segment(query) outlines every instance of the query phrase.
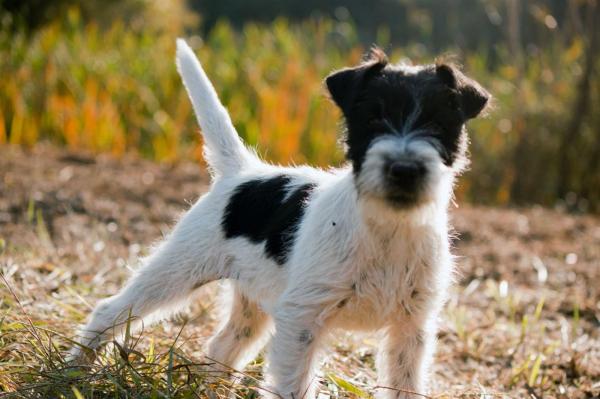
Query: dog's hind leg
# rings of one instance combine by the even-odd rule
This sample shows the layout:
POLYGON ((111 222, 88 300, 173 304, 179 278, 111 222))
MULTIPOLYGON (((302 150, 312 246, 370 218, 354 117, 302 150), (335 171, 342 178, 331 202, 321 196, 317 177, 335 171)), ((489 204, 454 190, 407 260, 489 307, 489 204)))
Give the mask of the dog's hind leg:
POLYGON ((228 314, 222 319, 226 321, 208 343, 207 362, 214 362, 213 368, 221 371, 240 370, 257 355, 267 341, 272 324, 271 317, 261 310, 258 304, 249 300, 234 281, 221 298, 230 302, 224 309, 228 314))
POLYGON ((139 330, 143 321, 150 316, 155 319, 176 310, 185 304, 196 288, 219 277, 215 266, 204 257, 200 256, 199 251, 186 248, 186 241, 175 235, 161 245, 152 255, 144 260, 144 264, 134 275, 123 289, 116 295, 99 302, 92 314, 87 325, 80 331, 79 344, 72 349, 69 359, 74 362, 86 362, 93 359, 95 350, 108 340, 115 336, 120 336, 129 324, 131 332, 139 330))

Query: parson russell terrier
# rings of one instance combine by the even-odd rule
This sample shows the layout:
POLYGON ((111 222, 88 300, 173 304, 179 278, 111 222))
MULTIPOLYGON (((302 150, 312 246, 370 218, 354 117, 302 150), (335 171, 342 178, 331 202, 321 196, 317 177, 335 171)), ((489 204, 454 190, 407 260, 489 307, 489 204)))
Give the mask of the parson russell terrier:
POLYGON ((467 135, 464 123, 482 113, 490 96, 483 88, 449 64, 411 66, 390 64, 382 50, 373 49, 361 64, 333 72, 324 82, 345 120, 345 149, 349 165, 340 169, 322 170, 306 166, 282 167, 265 163, 244 145, 194 53, 182 39, 177 41, 177 66, 190 97, 204 138, 206 158, 212 174, 211 188, 187 212, 118 294, 99 303, 81 333, 80 343, 71 352, 73 361, 89 361, 95 351, 105 342, 122 333, 128 318, 135 317, 130 328, 140 327, 142 321, 179 309, 204 284, 217 280, 229 280, 227 319, 208 345, 207 357, 235 369, 243 368, 269 340, 266 391, 285 398, 314 398, 318 384, 314 375, 319 353, 329 332, 338 328, 378 332, 382 338, 376 363, 379 377, 377 393, 383 397, 416 398, 427 390, 427 376, 434 349, 437 317, 444 303, 453 272, 453 259, 450 252, 447 211, 454 181, 466 164, 467 135))

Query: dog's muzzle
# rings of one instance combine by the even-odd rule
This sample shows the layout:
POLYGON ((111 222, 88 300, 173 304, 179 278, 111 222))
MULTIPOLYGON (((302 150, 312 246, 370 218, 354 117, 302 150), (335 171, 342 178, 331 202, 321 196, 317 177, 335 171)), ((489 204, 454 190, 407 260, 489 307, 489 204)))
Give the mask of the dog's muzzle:
POLYGON ((388 198, 394 202, 402 204, 415 203, 419 198, 421 189, 422 189, 427 170, 424 164, 416 160, 395 160, 387 163, 384 167, 384 174, 386 179, 387 185, 386 189, 388 198))

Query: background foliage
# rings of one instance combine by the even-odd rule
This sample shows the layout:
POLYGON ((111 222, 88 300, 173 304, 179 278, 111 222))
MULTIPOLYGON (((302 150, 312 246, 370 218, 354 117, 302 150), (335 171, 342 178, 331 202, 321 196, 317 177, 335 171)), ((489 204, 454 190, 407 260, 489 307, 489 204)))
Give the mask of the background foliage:
POLYGON ((112 2, 66 0, 59 2, 2 2, 0 48, 0 145, 13 144, 32 146, 44 139, 78 150, 122 154, 131 150, 167 163, 190 157, 200 159, 199 140, 190 106, 173 65, 175 36, 188 36, 229 109, 241 135, 271 161, 285 163, 340 164, 344 157, 338 145, 339 114, 323 94, 322 79, 331 70, 357 62, 366 47, 375 42, 390 52, 392 60, 420 63, 433 61, 439 54, 452 53, 464 65, 464 69, 495 95, 495 105, 487 118, 470 123, 472 168, 461 181, 459 196, 475 202, 560 205, 573 210, 600 210, 600 85, 598 81, 600 7, 596 1, 409 1, 379 0, 367 8, 360 1, 294 2, 191 1, 192 13, 185 2, 136 1, 112 2))

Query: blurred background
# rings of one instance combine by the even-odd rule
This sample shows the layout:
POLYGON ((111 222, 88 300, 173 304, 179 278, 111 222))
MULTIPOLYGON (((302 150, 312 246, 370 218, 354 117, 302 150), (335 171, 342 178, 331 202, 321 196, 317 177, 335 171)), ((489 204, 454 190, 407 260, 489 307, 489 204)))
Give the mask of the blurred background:
POLYGON ((45 141, 71 150, 120 155, 132 152, 157 161, 171 163, 193 159, 201 161, 200 141, 192 111, 174 66, 175 37, 185 36, 200 57, 245 141, 258 147, 265 159, 285 164, 307 162, 316 165, 342 164, 344 158, 339 146, 339 114, 323 93, 322 78, 334 69, 358 62, 364 50, 374 43, 384 48, 392 60, 428 64, 440 56, 451 56, 496 97, 490 116, 470 123, 472 167, 462 179, 457 194, 460 200, 497 205, 541 204, 577 212, 600 212, 600 3, 596 0, 374 0, 368 1, 270 0, 122 0, 0 0, 0 146, 15 145, 30 147, 45 141))
MULTIPOLYGON (((118 290, 154 240, 168 232, 177 216, 209 186, 202 167, 201 140, 191 106, 175 68, 175 37, 185 37, 202 61, 243 138, 270 161, 286 164, 341 165, 344 161, 340 145, 340 115, 323 88, 323 78, 333 70, 359 62, 364 51, 375 43, 385 49, 393 62, 432 63, 439 57, 451 57, 495 96, 489 116, 469 122, 472 164, 457 186, 458 208, 450 209, 456 238, 457 279, 440 324, 432 390, 437 398, 538 398, 579 399, 600 398, 600 53, 600 0, 4 0, 0 0, 0 365, 1 398, 87 398, 118 394, 122 397, 232 397, 219 378, 198 367, 206 340, 218 323, 215 285, 201 294, 192 309, 155 328, 144 338, 106 352, 87 377, 65 367, 63 356, 78 325, 83 322, 95 302, 118 290)), ((330 398, 366 397, 375 392, 374 348, 379 342, 350 334, 337 340, 325 362, 322 389, 330 398)), ((237 397, 254 398, 252 378, 259 378, 262 361, 259 356, 236 391, 237 397)))

